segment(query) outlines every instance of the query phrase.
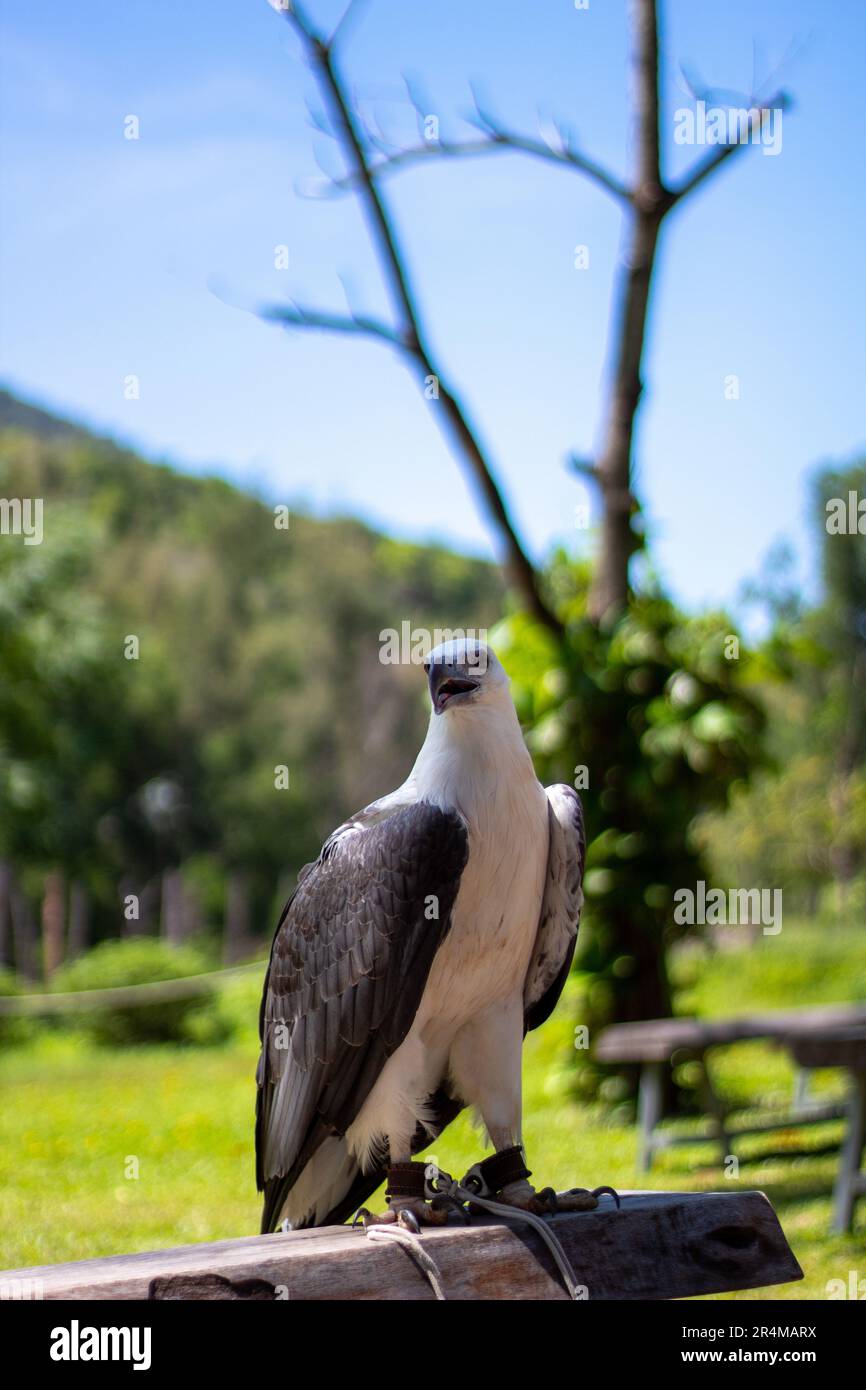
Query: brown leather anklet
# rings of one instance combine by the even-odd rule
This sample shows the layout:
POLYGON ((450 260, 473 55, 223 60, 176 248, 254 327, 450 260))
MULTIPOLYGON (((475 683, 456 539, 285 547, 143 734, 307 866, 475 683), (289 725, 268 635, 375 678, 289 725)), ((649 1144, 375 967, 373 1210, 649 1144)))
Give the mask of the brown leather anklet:
POLYGON ((526 1165, 522 1146, 515 1145, 490 1156, 476 1166, 491 1193, 498 1193, 506 1186, 516 1181, 529 1178, 532 1174, 526 1165))
POLYGON ((410 1161, 391 1165, 387 1170, 386 1197, 389 1201, 393 1198, 417 1198, 423 1200, 425 1196, 425 1178, 427 1163, 410 1161))

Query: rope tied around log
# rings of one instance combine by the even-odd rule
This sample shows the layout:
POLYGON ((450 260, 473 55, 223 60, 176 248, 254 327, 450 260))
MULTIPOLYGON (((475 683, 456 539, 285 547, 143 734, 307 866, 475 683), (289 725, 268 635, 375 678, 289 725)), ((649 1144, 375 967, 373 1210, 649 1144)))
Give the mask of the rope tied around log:
POLYGON ((365 1229, 366 1238, 372 1241, 391 1241, 401 1245, 406 1249, 428 1279, 437 1301, 447 1301, 441 1274, 437 1264, 423 1244, 419 1233, 415 1232, 404 1226, 369 1225, 365 1229))
MULTIPOLYGON (((468 1224, 474 1207, 495 1216, 523 1222, 536 1231, 547 1247, 558 1269, 568 1295, 574 1301, 582 1300, 586 1291, 578 1282, 568 1257, 556 1234, 541 1216, 494 1200, 478 1191, 479 1182, 473 1180, 472 1168, 460 1182, 431 1163, 425 1178, 425 1198, 449 1201, 468 1224)), ((389 1240, 399 1244, 411 1255, 429 1282, 438 1301, 447 1301, 442 1273, 422 1239, 420 1226, 413 1230, 407 1224, 395 1225, 370 1224, 364 1228, 367 1238, 373 1241, 389 1240)), ((593 1195, 611 1194, 619 1207, 619 1196, 608 1188, 600 1188, 593 1195)), ((360 1218, 356 1215, 353 1226, 360 1218)))

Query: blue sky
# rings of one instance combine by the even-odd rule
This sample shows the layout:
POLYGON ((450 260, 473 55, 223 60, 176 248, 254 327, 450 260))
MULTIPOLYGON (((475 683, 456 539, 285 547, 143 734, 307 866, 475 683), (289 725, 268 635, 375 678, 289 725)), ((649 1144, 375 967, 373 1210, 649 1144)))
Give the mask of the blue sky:
MULTIPOLYGON (((317 202, 297 196, 297 183, 336 163, 332 145, 307 124, 304 98, 315 94, 289 27, 261 0, 149 0, 148 4, 17 2, 3 7, 2 188, 0 373, 13 388, 195 472, 214 469, 276 498, 325 512, 355 512, 402 535, 437 538, 488 555, 491 538, 427 402, 396 357, 376 343, 287 334, 263 324, 243 307, 293 296, 342 310, 342 275, 357 306, 381 313, 388 308, 363 224, 351 200, 317 202), (126 375, 140 377, 140 400, 124 399, 126 375), (274 246, 289 246, 289 270, 274 269, 274 246), (124 139, 124 118, 139 117, 140 139, 124 139)), ((807 479, 818 463, 864 451, 864 243, 862 70, 866 56, 866 6, 841 0, 730 0, 725 6, 671 0, 664 6, 665 160, 672 176, 705 152, 674 145, 674 111, 691 102, 678 77, 681 60, 710 86, 747 90, 790 54, 777 79, 795 95, 778 156, 744 150, 670 222, 659 266, 637 450, 637 481, 650 521, 656 568, 688 606, 730 601, 779 536, 794 541, 807 584, 815 566, 808 535, 807 479), (740 400, 725 400, 725 376, 740 377, 740 400)), ((387 186, 436 349, 469 404, 533 554, 540 558, 553 543, 586 544, 572 521, 582 493, 563 465, 568 452, 590 455, 597 441, 613 277, 622 221, 616 205, 579 175, 510 155, 412 170, 387 186), (574 270, 574 245, 590 247, 589 270, 574 270)), ((539 108, 576 128, 584 150, 623 174, 628 166, 626 5, 592 0, 586 12, 569 0, 440 0, 439 5, 369 0, 342 59, 369 113, 394 135, 416 136, 402 96, 401 73, 420 78, 444 134, 459 135, 472 79, 502 120, 535 134, 539 108)), ((331 0, 307 0, 323 24, 341 11, 331 0)))

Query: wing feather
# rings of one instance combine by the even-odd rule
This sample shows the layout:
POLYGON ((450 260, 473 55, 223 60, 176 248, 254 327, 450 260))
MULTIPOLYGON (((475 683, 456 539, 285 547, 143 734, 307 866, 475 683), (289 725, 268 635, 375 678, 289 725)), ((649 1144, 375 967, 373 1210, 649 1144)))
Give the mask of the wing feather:
POLYGON ((573 958, 583 900, 582 883, 585 863, 586 845, 582 803, 576 791, 568 785, 556 784, 546 789, 550 832, 547 874, 537 935, 524 989, 524 1016, 525 1032, 537 1028, 550 1016, 560 996, 573 958))
POLYGON ((387 1059, 406 1036, 417 1011, 435 952, 448 930, 468 850, 467 828, 460 814, 420 802, 399 808, 365 827, 361 818, 329 839, 316 863, 305 868, 280 920, 273 943, 260 1016, 261 1054, 258 1071, 256 1142, 258 1186, 265 1191, 263 1230, 273 1229, 288 1193, 311 1156, 329 1134, 343 1135, 359 1111, 387 1059), (438 899, 438 918, 428 919, 424 909, 430 894, 438 899))

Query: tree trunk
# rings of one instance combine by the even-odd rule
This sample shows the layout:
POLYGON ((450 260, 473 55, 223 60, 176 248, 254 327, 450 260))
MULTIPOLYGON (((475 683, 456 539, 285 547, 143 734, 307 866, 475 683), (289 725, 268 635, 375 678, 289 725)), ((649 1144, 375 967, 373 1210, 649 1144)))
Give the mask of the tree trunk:
POLYGON ((16 972, 26 979, 34 982, 40 977, 38 936, 35 917, 30 903, 17 884, 13 882, 10 897, 10 901, 16 972))
POLYGON ((8 863, 0 860, 0 967, 11 967, 13 963, 13 949, 11 895, 13 878, 11 867, 8 863))
POLYGON ((613 374, 600 455, 594 473, 603 505, 600 546, 589 596, 589 616, 598 623, 615 616, 626 606, 629 592, 629 561, 641 542, 632 528, 632 515, 638 509, 630 487, 635 419, 642 390, 641 368, 652 277, 661 222, 670 200, 662 187, 659 156, 658 37, 655 0, 633 0, 632 8, 637 162, 637 173, 632 198, 633 211, 618 279, 612 337, 614 345, 613 374))
POLYGON ((90 912, 90 898, 87 888, 78 880, 74 880, 70 887, 69 926, 67 952, 69 958, 74 959, 84 954, 88 948, 89 942, 90 912))
POLYGON ((182 940, 186 941, 192 938, 200 936, 204 930, 204 919, 200 897, 195 888, 188 883, 184 883, 181 876, 181 900, 182 940))
POLYGON ((636 413, 642 389, 641 362, 652 272, 659 229, 658 217, 636 213, 629 241, 628 266, 623 272, 618 292, 617 362, 607 413, 603 445, 595 473, 603 504, 600 544, 589 599, 589 614, 596 623, 623 610, 629 597, 629 559, 641 543, 632 526, 632 517, 638 506, 631 489, 632 453, 636 413))
POLYGON ((181 871, 175 868, 163 870, 162 878, 161 934, 166 941, 176 945, 183 941, 185 933, 184 892, 181 871))
POLYGON ((156 875, 145 883, 140 892, 139 910, 140 914, 137 930, 139 935, 157 935, 160 917, 162 898, 162 875, 156 875))
POLYGON ((247 875, 240 872, 231 872, 227 878, 223 948, 223 958, 226 965, 234 964, 249 954, 251 945, 250 932, 251 915, 250 910, 250 889, 247 875))
POLYGON ((130 879, 122 879, 120 887, 121 902, 124 908, 121 924, 121 935, 125 938, 137 937, 157 934, 160 921, 162 896, 162 875, 156 875, 142 886, 130 879), (130 918, 126 914, 126 902, 131 896, 136 899, 136 916, 130 918))
POLYGON ((63 962, 65 950, 66 888, 64 873, 59 870, 52 870, 46 876, 43 893, 41 919, 43 951, 43 966, 45 978, 49 979, 63 962))

